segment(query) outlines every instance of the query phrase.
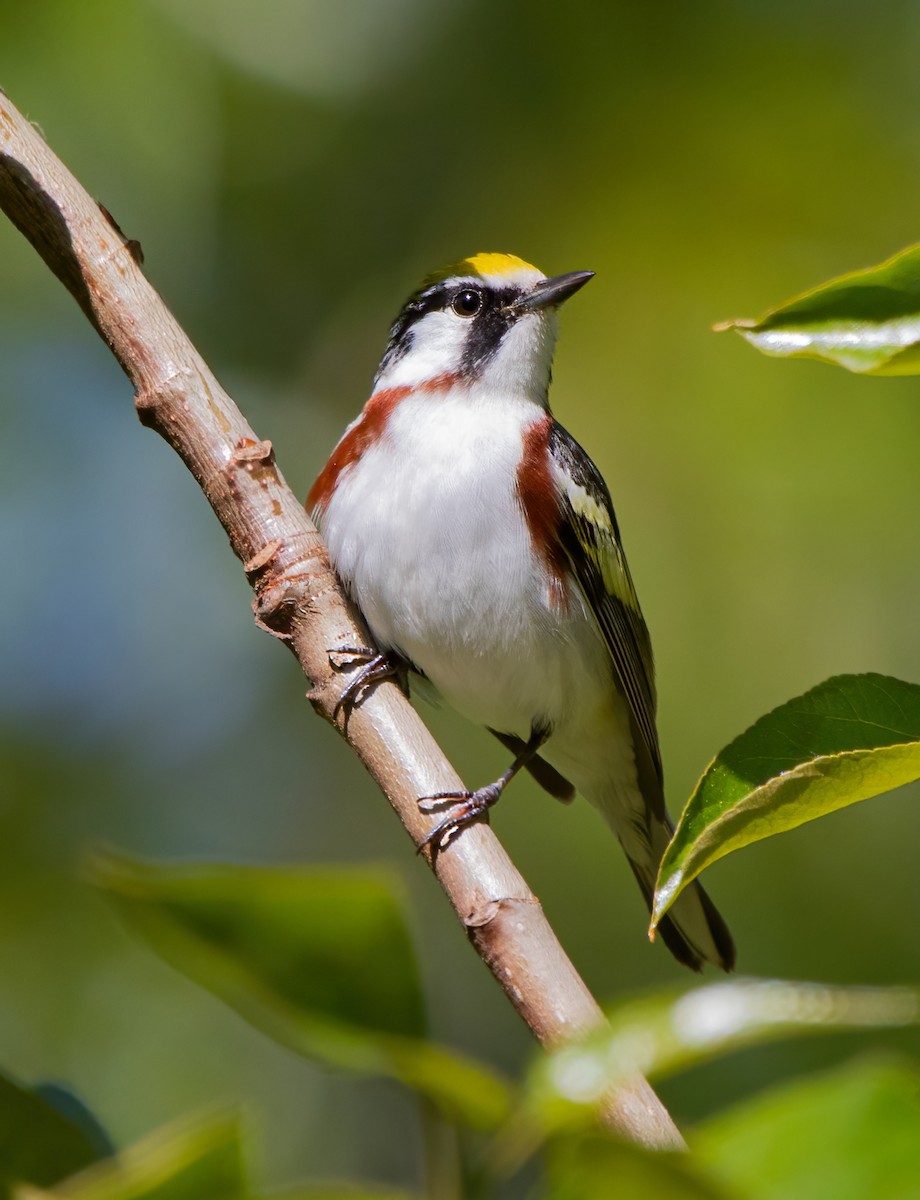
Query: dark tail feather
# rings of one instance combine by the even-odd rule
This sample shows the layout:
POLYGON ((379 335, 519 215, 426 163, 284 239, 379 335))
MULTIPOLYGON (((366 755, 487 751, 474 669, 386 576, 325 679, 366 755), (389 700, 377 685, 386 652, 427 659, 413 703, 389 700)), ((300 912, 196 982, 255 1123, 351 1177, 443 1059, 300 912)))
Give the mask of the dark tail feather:
MULTIPOLYGON (((727 972, 735 968, 736 950, 733 939, 725 921, 702 886, 694 882, 690 887, 691 892, 695 890, 707 922, 708 930, 719 956, 715 964, 727 972)), ((666 946, 678 961, 697 971, 702 969, 703 959, 669 914, 663 917, 657 928, 666 946)), ((706 961, 712 961, 707 954, 706 961)))
MULTIPOLYGON (((697 881, 689 886, 659 923, 657 930, 666 946, 678 961, 695 971, 701 971, 704 962, 710 962, 729 972, 735 967, 736 952, 734 943, 726 923, 708 895, 697 881)), ((655 879, 650 880, 647 872, 630 858, 630 865, 651 911, 655 879)))

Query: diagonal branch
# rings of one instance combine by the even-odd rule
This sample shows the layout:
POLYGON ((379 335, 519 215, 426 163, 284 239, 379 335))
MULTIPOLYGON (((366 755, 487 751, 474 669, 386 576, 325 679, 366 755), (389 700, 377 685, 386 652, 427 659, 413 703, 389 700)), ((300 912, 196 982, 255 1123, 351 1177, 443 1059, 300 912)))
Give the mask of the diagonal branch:
MULTIPOLYGON (((341 594, 315 529, 278 470, 271 443, 259 440, 178 325, 135 262, 136 244, 125 240, 107 212, 94 202, 5 96, 0 93, 0 206, 75 298, 132 382, 140 420, 163 436, 188 465, 223 526, 255 592, 256 622, 289 645, 311 683, 310 699, 318 712, 334 724, 335 705, 349 676, 330 665, 328 646, 369 644, 360 617, 341 594)), ((559 944, 536 899, 487 825, 475 824, 429 862, 477 950, 539 1041, 550 1048, 604 1020, 601 1012, 559 944)), ((395 685, 379 685, 340 729, 380 787, 418 847, 435 821, 420 810, 416 798, 463 787, 419 718, 395 685)), ((677 1130, 647 1082, 638 1075, 620 1087, 609 1103, 608 1120, 621 1134, 648 1146, 672 1149, 684 1145, 677 1130)))

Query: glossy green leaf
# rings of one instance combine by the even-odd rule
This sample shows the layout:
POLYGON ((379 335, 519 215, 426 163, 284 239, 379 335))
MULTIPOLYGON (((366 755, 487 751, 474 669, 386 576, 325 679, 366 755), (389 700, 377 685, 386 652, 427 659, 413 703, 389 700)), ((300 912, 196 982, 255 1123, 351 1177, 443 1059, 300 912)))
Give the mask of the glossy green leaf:
MULTIPOLYGON (((245 1200, 250 1194, 245 1184, 239 1129, 236 1119, 224 1117, 183 1123, 158 1132, 119 1153, 116 1159, 107 1160, 68 1180, 44 1195, 59 1200, 245 1200)), ((22 1191, 14 1195, 16 1200, 28 1200, 35 1192, 22 1191)))
POLYGON ((531 1074, 524 1109, 543 1131, 582 1122, 591 1115, 615 1082, 638 1071, 655 1078, 681 1071, 752 1044, 825 1031, 920 1024, 920 988, 892 987, 837 987, 819 984, 737 979, 706 985, 682 993, 666 992, 627 1001, 608 1010, 609 1025, 539 1061, 531 1074))
POLYGON ((714 1174, 752 1200, 815 1200, 823 1196, 839 1200, 916 1200, 920 1193, 920 1076, 914 1067, 893 1062, 869 1061, 852 1063, 828 1075, 777 1088, 709 1121, 691 1140, 694 1153, 714 1174))
POLYGON ((0 1074, 0 1198, 8 1196, 10 1184, 27 1182, 39 1186, 50 1186, 94 1162, 103 1155, 98 1141, 34 1089, 23 1086, 0 1074))
POLYGON ((394 1077, 428 1097, 448 1115, 482 1127, 500 1121, 509 1103, 508 1086, 489 1068, 423 1039, 425 1022, 418 968, 396 880, 382 872, 363 869, 276 869, 245 867, 159 867, 108 855, 95 860, 93 880, 113 898, 128 921, 166 960, 227 1003, 259 1029, 297 1053, 336 1067, 394 1077))
POLYGON ((777 357, 811 357, 837 365, 857 373, 883 375, 920 374, 920 245, 915 245, 874 267, 845 274, 825 284, 801 294, 752 321, 742 320, 723 323, 718 329, 733 328, 762 352, 777 357))
POLYGON ((835 677, 768 713, 721 751, 706 770, 684 810, 660 867, 652 914, 652 930, 683 889, 706 867, 734 850, 920 778, 920 686, 876 674, 835 677))

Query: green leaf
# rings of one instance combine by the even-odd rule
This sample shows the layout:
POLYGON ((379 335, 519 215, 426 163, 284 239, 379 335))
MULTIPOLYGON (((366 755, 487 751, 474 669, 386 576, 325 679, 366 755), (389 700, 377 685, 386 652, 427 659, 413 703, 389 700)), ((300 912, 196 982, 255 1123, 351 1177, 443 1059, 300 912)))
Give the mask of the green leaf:
POLYGON ((755 321, 741 320, 722 323, 717 329, 733 329, 767 355, 782 357, 811 357, 837 365, 857 373, 883 375, 910 375, 920 373, 920 245, 912 246, 875 267, 846 274, 808 291, 765 313, 755 321))
POLYGON ((777 1088, 708 1121, 691 1140, 695 1155, 726 1183, 737 1188, 751 1200, 814 1200, 818 1197, 831 1197, 835 1200, 865 1200, 869 1197, 887 1200, 916 1200, 920 1193, 920 1076, 915 1068, 893 1062, 865 1061, 851 1064, 826 1076, 777 1088))
POLYGON ((536 1063, 529 1080, 524 1108, 533 1124, 544 1131, 584 1122, 602 1101, 614 1083, 637 1072, 656 1077, 671 1074, 753 1044, 824 1031, 920 1024, 920 989, 901 987, 837 987, 821 984, 739 979, 709 984, 679 994, 669 991, 624 1002, 608 1010, 609 1026, 597 1030, 536 1063))
POLYGON ((734 850, 920 778, 920 686, 876 674, 834 677, 764 716, 719 753, 703 775, 682 814, 660 867, 652 914, 652 931, 682 890, 707 866, 734 850))
MULTIPOLYGON (((56 1200, 245 1200, 250 1194, 245 1184, 238 1123, 234 1117, 185 1122, 156 1133, 120 1153, 116 1159, 108 1160, 68 1180, 46 1194, 56 1200)), ((35 1193, 21 1192, 22 1200, 35 1193)))
POLYGON ((549 1200, 608 1200, 612 1197, 646 1197, 650 1200, 723 1200, 742 1195, 707 1177, 704 1171, 687 1154, 644 1150, 603 1134, 578 1132, 558 1136, 548 1146, 546 1155, 550 1189, 546 1194, 549 1200))
POLYGON ((381 872, 353 869, 287 869, 222 866, 159 867, 108 854, 96 858, 92 871, 95 882, 116 898, 124 915, 160 950, 183 956, 180 969, 208 975, 215 968, 224 982, 228 965, 236 966, 240 984, 255 985, 293 1008, 340 1023, 344 1028, 361 1027, 380 1032, 422 1036, 425 1029, 423 1001, 416 960, 398 893, 398 881, 381 872), (201 969, 183 959, 186 938, 208 955, 201 969))
POLYGON ((164 959, 219 997, 264 1033, 296 1052, 331 1066, 393 1077, 428 1097, 447 1115, 484 1128, 500 1122, 509 1104, 508 1086, 489 1068, 423 1039, 425 1022, 419 973, 400 898, 398 881, 383 872, 363 869, 275 869, 244 867, 159 867, 108 854, 97 858, 91 870, 95 883, 113 898, 126 919, 164 959))
POLYGON ((27 1182, 39 1186, 49 1186, 98 1160, 103 1155, 97 1141, 76 1122, 60 1112, 35 1090, 19 1084, 0 1073, 0 1197, 7 1197, 10 1184, 27 1182))

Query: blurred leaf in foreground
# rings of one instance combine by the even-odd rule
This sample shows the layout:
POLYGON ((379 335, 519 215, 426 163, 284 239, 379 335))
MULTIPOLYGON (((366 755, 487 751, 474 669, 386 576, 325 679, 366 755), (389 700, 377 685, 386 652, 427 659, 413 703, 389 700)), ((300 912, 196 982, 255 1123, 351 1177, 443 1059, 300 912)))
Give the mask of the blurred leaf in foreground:
POLYGON ((278 869, 231 866, 161 867, 108 854, 98 856, 91 869, 93 881, 112 898, 134 929, 168 962, 222 999, 256 1027, 293 1051, 332 1066, 394 1077, 428 1097, 447 1115, 482 1128, 500 1122, 509 1104, 508 1086, 489 1068, 424 1039, 425 1017, 418 967, 399 895, 398 881, 383 872, 364 869, 278 869))
POLYGON ((235 1119, 223 1117, 216 1119, 187 1121, 156 1133, 121 1152, 116 1159, 108 1160, 73 1177, 48 1193, 25 1189, 14 1192, 14 1200, 29 1200, 40 1195, 57 1200, 245 1200, 250 1194, 245 1185, 238 1123, 235 1119))
POLYGON ((661 863, 652 914, 652 930, 683 889, 706 867, 732 851, 920 778, 920 686, 877 674, 834 677, 767 714, 722 750, 708 767, 685 808, 661 863))
POLYGON ((755 1043, 833 1030, 912 1025, 920 1023, 920 989, 901 987, 846 988, 810 983, 739 979, 702 986, 677 996, 671 993, 646 996, 608 1009, 609 1025, 537 1062, 527 1088, 524 1113, 546 1132, 591 1118, 614 1082, 636 1071, 656 1077, 680 1071, 755 1043))
POLYGON ((547 1194, 550 1200, 607 1200, 611 1197, 645 1197, 651 1200, 728 1200, 746 1193, 736 1193, 720 1182, 710 1181, 687 1154, 646 1150, 600 1133, 572 1133, 555 1138, 547 1148, 546 1157, 550 1188, 547 1194))
POLYGON ((736 1186, 751 1200, 814 1200, 820 1196, 839 1200, 916 1200, 920 1195, 920 1075, 914 1067, 894 1062, 860 1061, 817 1079, 794 1082, 761 1095, 708 1121, 691 1141, 697 1157, 729 1185, 736 1186))
POLYGON ((95 1157, 99 1159, 115 1155, 116 1148, 109 1135, 96 1116, 73 1090, 58 1083, 45 1081, 35 1085, 35 1093, 80 1129, 95 1151, 95 1157))
POLYGON ((96 1161, 104 1152, 98 1140, 36 1090, 21 1085, 0 1074, 0 1199, 9 1195, 9 1184, 26 1182, 41 1186, 50 1186, 96 1161))
POLYGON ((797 296, 754 320, 738 320, 721 323, 716 330, 734 329, 759 350, 771 356, 816 358, 857 373, 881 375, 910 375, 920 373, 920 245, 912 246, 875 267, 851 272, 797 296))

